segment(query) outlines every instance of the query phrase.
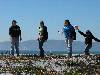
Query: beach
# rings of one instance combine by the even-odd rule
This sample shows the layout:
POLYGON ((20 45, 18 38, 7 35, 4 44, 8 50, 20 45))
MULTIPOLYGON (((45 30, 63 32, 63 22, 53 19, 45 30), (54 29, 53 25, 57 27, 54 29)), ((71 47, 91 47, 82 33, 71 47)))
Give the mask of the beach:
POLYGON ((100 74, 100 55, 93 55, 87 56, 83 55, 79 56, 73 56, 72 58, 68 58, 68 56, 59 56, 61 55, 57 56, 54 55, 50 56, 46 56, 43 58, 42 58, 38 56, 31 56, 27 55, 16 57, 17 56, 3 55, 5 56, 0 56, 0 75, 96 75, 98 72, 98 75, 100 74))

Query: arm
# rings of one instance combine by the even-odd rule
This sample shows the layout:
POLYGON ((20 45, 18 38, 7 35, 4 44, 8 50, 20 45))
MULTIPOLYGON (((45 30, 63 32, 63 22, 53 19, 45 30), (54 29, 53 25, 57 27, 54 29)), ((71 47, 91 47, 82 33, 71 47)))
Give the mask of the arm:
POLYGON ((93 39, 98 42, 100 42, 100 40, 92 35, 93 39))
POLYGON ((9 34, 11 37, 12 30, 10 26, 9 30, 9 34))
POLYGON ((20 38, 21 36, 21 30, 19 31, 20 33, 20 38))
POLYGON ((11 35, 11 28, 9 28, 9 35, 11 35))
POLYGON ((79 30, 79 26, 75 26, 75 29, 78 30, 79 33, 85 37, 86 37, 86 33, 85 35, 82 31, 79 30))
POLYGON ((19 28, 19 32, 20 42, 22 40, 21 33, 20 26, 19 28))
POLYGON ((86 33, 85 35, 82 31, 78 30, 79 33, 85 37, 86 37, 86 33))

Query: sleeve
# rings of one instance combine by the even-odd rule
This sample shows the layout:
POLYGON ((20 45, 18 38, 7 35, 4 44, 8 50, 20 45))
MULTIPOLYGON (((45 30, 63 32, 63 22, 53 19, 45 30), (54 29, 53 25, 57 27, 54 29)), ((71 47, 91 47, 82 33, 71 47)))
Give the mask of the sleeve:
POLYGON ((92 37, 95 41, 100 42, 100 40, 92 35, 92 37))
POLYGON ((9 29, 9 35, 11 35, 11 26, 9 29))
POLYGON ((85 35, 82 31, 78 30, 79 33, 85 37, 86 37, 86 33, 85 35))
POLYGON ((21 30, 19 26, 17 26, 18 28, 19 35, 21 36, 21 30))
POLYGON ((45 25, 45 30, 47 33, 47 27, 45 25))
POLYGON ((21 37, 21 30, 19 26, 19 33, 21 37))

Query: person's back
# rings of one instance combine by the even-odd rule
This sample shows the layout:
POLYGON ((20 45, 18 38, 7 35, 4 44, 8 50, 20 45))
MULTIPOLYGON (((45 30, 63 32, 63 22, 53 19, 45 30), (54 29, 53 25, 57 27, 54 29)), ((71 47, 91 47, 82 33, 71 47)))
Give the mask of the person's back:
POLYGON ((43 26, 43 32, 44 40, 47 40, 48 39, 48 35, 47 28, 46 26, 43 26))
POLYGON ((85 43, 86 44, 92 44, 93 35, 92 34, 88 29, 86 32, 85 43))
POLYGON ((39 29, 39 35, 44 37, 41 38, 43 39, 41 40, 45 40, 44 41, 48 39, 48 35, 47 28, 46 26, 40 26, 39 29))

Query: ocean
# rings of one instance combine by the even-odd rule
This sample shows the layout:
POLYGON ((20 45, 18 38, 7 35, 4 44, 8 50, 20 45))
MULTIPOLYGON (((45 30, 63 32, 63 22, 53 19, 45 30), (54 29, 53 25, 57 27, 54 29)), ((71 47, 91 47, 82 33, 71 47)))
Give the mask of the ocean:
MULTIPOLYGON (((45 54, 48 55, 52 54, 53 55, 64 55, 68 54, 68 53, 67 49, 66 51, 61 51, 63 50, 59 51, 61 50, 57 51, 45 51, 45 54)), ((32 50, 20 50, 20 52, 19 50, 20 54, 27 54, 25 55, 29 54, 31 55, 38 54, 39 54, 39 49, 38 51, 34 50, 36 51, 32 50)), ((6 54, 10 54, 12 52, 9 50, 0 50, 0 54, 3 54, 1 55, 6 54)), ((73 54, 84 54, 84 51, 73 51, 73 54)), ((90 51, 91 54, 100 54, 100 51, 90 51)), ((15 53, 16 53, 16 52, 15 51, 15 53)))

